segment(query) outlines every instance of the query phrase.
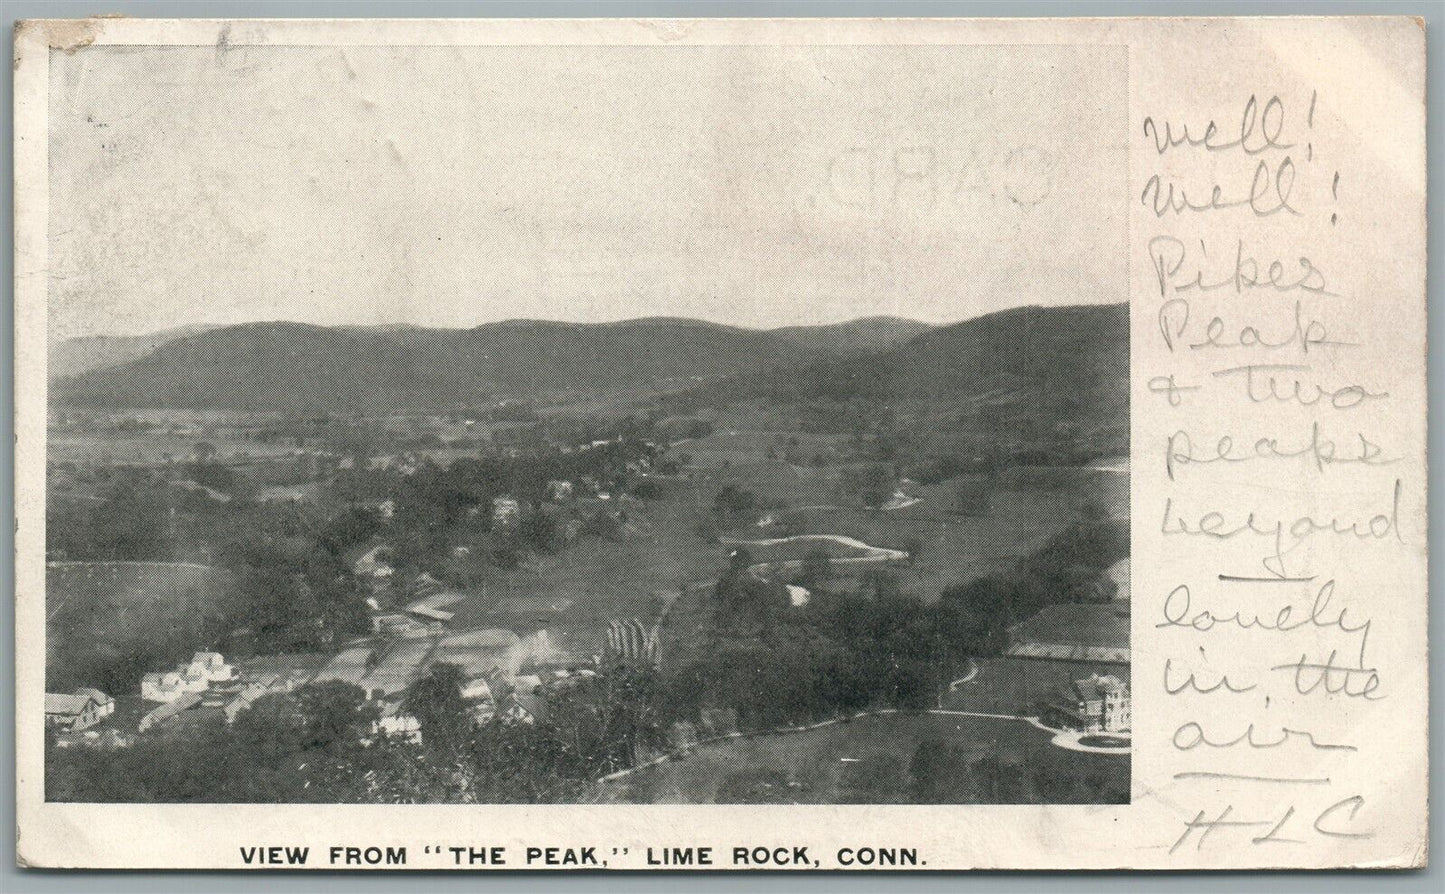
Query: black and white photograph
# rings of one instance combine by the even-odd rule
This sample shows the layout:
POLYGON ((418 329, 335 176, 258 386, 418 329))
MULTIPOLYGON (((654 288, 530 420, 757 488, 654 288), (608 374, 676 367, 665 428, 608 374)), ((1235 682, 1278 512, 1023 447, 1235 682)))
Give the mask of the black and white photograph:
POLYGON ((1125 183, 1126 53, 1114 46, 922 46, 232 47, 116 46, 50 54, 43 794, 52 803, 1128 804, 1131 754, 1129 348, 1125 183))
POLYGON ((1022 6, 1013 18, 605 18, 236 18, 18 19, 14 36, 14 543, 16 864, 34 870, 548 872, 809 872, 1419 870, 1429 863, 1429 573, 1427 229, 1427 48, 1439 31, 1408 15, 1036 18, 1022 6))

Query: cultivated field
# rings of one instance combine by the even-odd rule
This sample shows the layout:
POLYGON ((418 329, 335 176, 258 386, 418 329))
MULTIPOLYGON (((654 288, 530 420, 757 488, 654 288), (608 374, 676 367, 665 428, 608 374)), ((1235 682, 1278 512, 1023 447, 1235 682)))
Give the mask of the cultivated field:
POLYGON ((205 441, 216 446, 218 459, 275 457, 289 455, 294 451, 293 445, 264 443, 246 440, 210 439, 194 434, 147 433, 131 436, 102 433, 72 433, 51 431, 47 441, 47 460, 51 465, 68 462, 83 466, 88 465, 134 464, 153 465, 169 461, 185 461, 191 457, 198 442, 205 441))
POLYGON ((678 593, 687 583, 714 579, 726 565, 727 547, 706 541, 697 530, 709 514, 713 491, 700 483, 669 481, 660 499, 627 503, 627 520, 615 541, 587 535, 558 552, 533 556, 513 570, 489 569, 485 591, 476 587, 460 602, 447 608, 456 614, 451 625, 456 629, 495 626, 508 627, 523 632, 543 625, 554 631, 592 626, 604 631, 609 619, 650 618, 658 611, 659 593, 678 593))
POLYGON ((1063 750, 1050 744, 1051 735, 1023 721, 927 714, 911 715, 899 714, 861 718, 803 732, 751 736, 700 746, 688 754, 636 772, 619 780, 599 783, 599 800, 610 803, 907 803, 910 799, 909 765, 920 742, 938 740, 967 749, 969 754, 991 754, 1029 768, 1047 767, 1067 776, 1098 777, 1127 792, 1130 762, 1123 756, 1085 754, 1063 750))

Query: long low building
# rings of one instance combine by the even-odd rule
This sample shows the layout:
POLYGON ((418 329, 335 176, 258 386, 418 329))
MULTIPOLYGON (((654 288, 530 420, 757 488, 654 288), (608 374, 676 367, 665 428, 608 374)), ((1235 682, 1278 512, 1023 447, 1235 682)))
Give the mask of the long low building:
POLYGON ((371 700, 381 700, 401 693, 423 676, 433 663, 444 662, 459 665, 470 678, 480 677, 496 668, 510 677, 519 671, 525 651, 518 636, 508 629, 482 629, 443 635, 437 634, 402 638, 388 642, 378 640, 353 644, 333 657, 317 675, 314 682, 338 681, 359 686, 371 700))
POLYGON ((111 697, 93 688, 81 688, 70 694, 45 693, 44 698, 46 724, 65 731, 81 731, 95 725, 111 714, 115 708, 115 702, 111 697))
POLYGON ((1043 699, 1059 686, 1096 675, 1111 675, 1127 684, 1130 680, 1130 603, 1126 600, 1115 600, 1108 603, 1058 604, 1047 606, 1033 616, 1009 628, 1009 646, 1004 655, 1019 676, 1024 698, 1043 699))

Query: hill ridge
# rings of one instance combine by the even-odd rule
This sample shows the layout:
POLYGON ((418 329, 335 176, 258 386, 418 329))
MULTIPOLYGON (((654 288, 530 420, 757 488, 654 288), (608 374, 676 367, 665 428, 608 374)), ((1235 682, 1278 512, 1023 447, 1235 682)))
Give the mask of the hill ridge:
POLYGON ((63 406, 262 410, 378 411, 400 409, 439 409, 495 398, 697 385, 743 379, 766 382, 775 370, 782 390, 855 388, 874 396, 939 396, 951 389, 977 394, 986 383, 1051 381, 1090 393, 1099 378, 1127 377, 1127 306, 1121 305, 1017 306, 941 327, 881 314, 840 323, 760 330, 674 317, 655 317, 600 323, 512 320, 466 329, 328 326, 290 321, 257 321, 190 333, 161 344, 143 356, 55 380, 53 401, 63 406), (861 354, 873 356, 866 364, 850 362, 861 354))

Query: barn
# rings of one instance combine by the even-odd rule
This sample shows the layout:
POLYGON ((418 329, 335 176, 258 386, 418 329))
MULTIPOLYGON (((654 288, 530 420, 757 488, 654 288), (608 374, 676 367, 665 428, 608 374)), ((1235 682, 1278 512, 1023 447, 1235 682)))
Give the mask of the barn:
POLYGON ((1130 679, 1130 601, 1117 599, 1108 603, 1094 604, 1061 603, 1047 606, 1031 617, 1009 628, 1009 646, 1004 655, 1016 675, 1025 702, 1033 703, 1047 699, 1061 687, 1071 686, 1075 681, 1098 676, 1113 676, 1128 686, 1130 679))

